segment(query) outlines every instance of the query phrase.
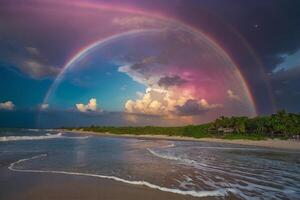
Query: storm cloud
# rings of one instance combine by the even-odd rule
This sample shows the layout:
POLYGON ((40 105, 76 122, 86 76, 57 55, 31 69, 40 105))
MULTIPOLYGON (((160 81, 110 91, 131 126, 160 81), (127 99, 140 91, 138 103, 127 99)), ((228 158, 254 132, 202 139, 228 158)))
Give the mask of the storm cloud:
POLYGON ((176 113, 180 115, 187 116, 200 115, 212 109, 220 108, 223 106, 220 104, 209 104, 205 99, 201 99, 200 101, 193 99, 189 99, 181 106, 176 106, 176 113))
POLYGON ((186 80, 181 78, 181 77, 177 75, 174 75, 170 76, 165 76, 159 79, 158 84, 159 86, 167 88, 171 86, 178 86, 182 85, 187 82, 186 80))

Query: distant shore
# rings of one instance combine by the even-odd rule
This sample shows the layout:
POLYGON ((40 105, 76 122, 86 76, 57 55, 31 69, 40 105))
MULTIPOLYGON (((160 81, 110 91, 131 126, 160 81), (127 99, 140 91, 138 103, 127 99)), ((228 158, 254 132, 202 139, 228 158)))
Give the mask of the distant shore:
POLYGON ((300 150, 300 141, 286 140, 275 139, 259 140, 234 139, 233 140, 216 138, 198 138, 179 136, 156 135, 144 135, 122 134, 114 134, 106 132, 107 133, 94 132, 90 131, 72 130, 64 130, 63 128, 63 131, 74 132, 72 133, 83 134, 90 134, 100 136, 121 137, 133 138, 150 139, 176 140, 185 141, 189 141, 210 142, 225 143, 232 144, 236 144, 254 146, 272 148, 282 149, 293 150, 300 150))

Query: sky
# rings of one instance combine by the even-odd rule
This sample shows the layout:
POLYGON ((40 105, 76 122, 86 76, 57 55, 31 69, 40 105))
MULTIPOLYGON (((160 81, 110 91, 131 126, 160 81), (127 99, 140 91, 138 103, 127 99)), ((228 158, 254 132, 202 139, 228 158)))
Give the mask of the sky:
POLYGON ((300 2, 296 0, 265 0, 261 1, 217 0, 119 0, 103 1, 99 0, 59 1, 36 1, 0 0, 0 127, 21 127, 42 128, 97 125, 114 126, 143 126, 147 125, 170 126, 205 123, 222 116, 248 116, 267 115, 282 109, 296 113, 300 113, 300 2))

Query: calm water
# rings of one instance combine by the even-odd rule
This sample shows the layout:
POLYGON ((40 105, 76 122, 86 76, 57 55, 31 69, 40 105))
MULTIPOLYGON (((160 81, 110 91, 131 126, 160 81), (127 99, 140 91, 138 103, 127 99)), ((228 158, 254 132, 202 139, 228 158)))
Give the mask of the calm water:
POLYGON ((16 170, 26 173, 68 173, 72 175, 94 176, 96 178, 108 178, 131 184, 141 185, 170 192, 201 197, 212 196, 225 199, 230 195, 242 199, 293 199, 300 199, 300 152, 295 152, 237 145, 202 142, 171 141, 163 140, 147 140, 128 138, 81 136, 68 133, 62 133, 52 130, 16 130, 9 129, 0 131, 0 162, 11 156, 18 156, 21 160, 17 159, 14 163, 10 163, 9 170, 16 170))

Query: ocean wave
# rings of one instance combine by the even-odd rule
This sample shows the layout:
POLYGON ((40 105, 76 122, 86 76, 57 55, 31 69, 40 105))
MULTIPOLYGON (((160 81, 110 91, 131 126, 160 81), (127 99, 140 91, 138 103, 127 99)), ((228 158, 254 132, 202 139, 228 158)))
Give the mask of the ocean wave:
POLYGON ((192 165, 199 164, 194 160, 183 158, 178 157, 170 155, 165 154, 161 154, 156 152, 153 150, 149 148, 146 148, 148 152, 157 157, 165 159, 170 160, 180 161, 187 164, 194 164, 192 165))
POLYGON ((74 172, 61 171, 43 170, 18 169, 14 167, 19 164, 30 160, 42 158, 47 156, 47 154, 39 154, 41 155, 34 156, 29 158, 21 159, 15 162, 11 163, 8 167, 9 170, 18 172, 37 173, 59 174, 64 174, 80 176, 84 176, 108 179, 128 184, 135 185, 145 186, 150 188, 155 189, 162 191, 167 192, 184 195, 189 195, 195 197, 221 196, 225 196, 230 192, 235 193, 235 190, 231 188, 222 188, 210 191, 199 191, 185 190, 185 191, 173 188, 162 187, 145 181, 134 181, 128 180, 113 176, 107 176, 103 175, 86 173, 74 172))
MULTIPOLYGON (((296 190, 291 186, 286 186, 283 192, 281 188, 281 183, 269 181, 267 176, 263 175, 257 175, 253 173, 249 173, 244 170, 234 169, 228 170, 224 169, 220 166, 210 164, 206 164, 198 162, 197 161, 184 158, 166 153, 159 153, 151 149, 147 148, 147 151, 151 153, 153 156, 158 157, 164 159, 177 161, 178 163, 194 167, 203 171, 201 173, 206 175, 205 180, 201 177, 197 177, 197 179, 203 181, 207 185, 213 188, 220 187, 220 182, 217 184, 209 178, 209 175, 205 172, 211 172, 216 174, 218 173, 222 174, 226 174, 239 183, 230 183, 231 188, 230 191, 235 194, 246 199, 250 198, 242 191, 253 191, 258 190, 270 192, 271 197, 275 193, 282 193, 289 196, 293 196, 296 190), (292 191, 289 193, 285 191, 292 191)), ((190 184, 190 182, 186 180, 179 182, 182 187, 185 188, 185 186, 190 184)), ((226 181, 222 183, 225 188, 227 184, 226 181)), ((294 180, 290 180, 288 181, 294 184, 294 180)), ((276 199, 281 199, 279 198, 273 198, 276 199)))
POLYGON ((53 139, 62 138, 79 139, 85 139, 91 137, 89 136, 73 136, 69 137, 67 136, 63 136, 64 133, 60 133, 54 134, 47 133, 46 135, 32 136, 4 136, 0 137, 0 142, 14 141, 18 141, 35 140, 44 140, 53 139))
POLYGON ((38 129, 24 129, 30 131, 37 132, 40 130, 38 129))
POLYGON ((53 134, 51 134, 47 133, 46 135, 34 136, 4 136, 0 137, 0 142, 13 141, 18 141, 22 140, 20 141, 29 140, 40 140, 51 139, 58 138, 62 137, 63 133, 53 134))
MULTIPOLYGON (((233 177, 238 177, 254 181, 263 181, 252 176, 254 175, 246 172, 237 170, 238 171, 234 172, 228 170, 224 170, 223 167, 217 166, 217 165, 201 163, 194 160, 189 159, 180 157, 165 153, 159 153, 149 148, 146 148, 148 152, 152 154, 154 156, 163 159, 171 160, 176 161, 181 164, 189 166, 194 167, 197 169, 204 170, 202 171, 207 171, 224 174, 227 174, 233 177)), ((267 177, 263 177, 261 178, 265 178, 267 177)))
POLYGON ((174 145, 176 144, 172 143, 164 147, 167 148, 172 148, 176 146, 174 145))

